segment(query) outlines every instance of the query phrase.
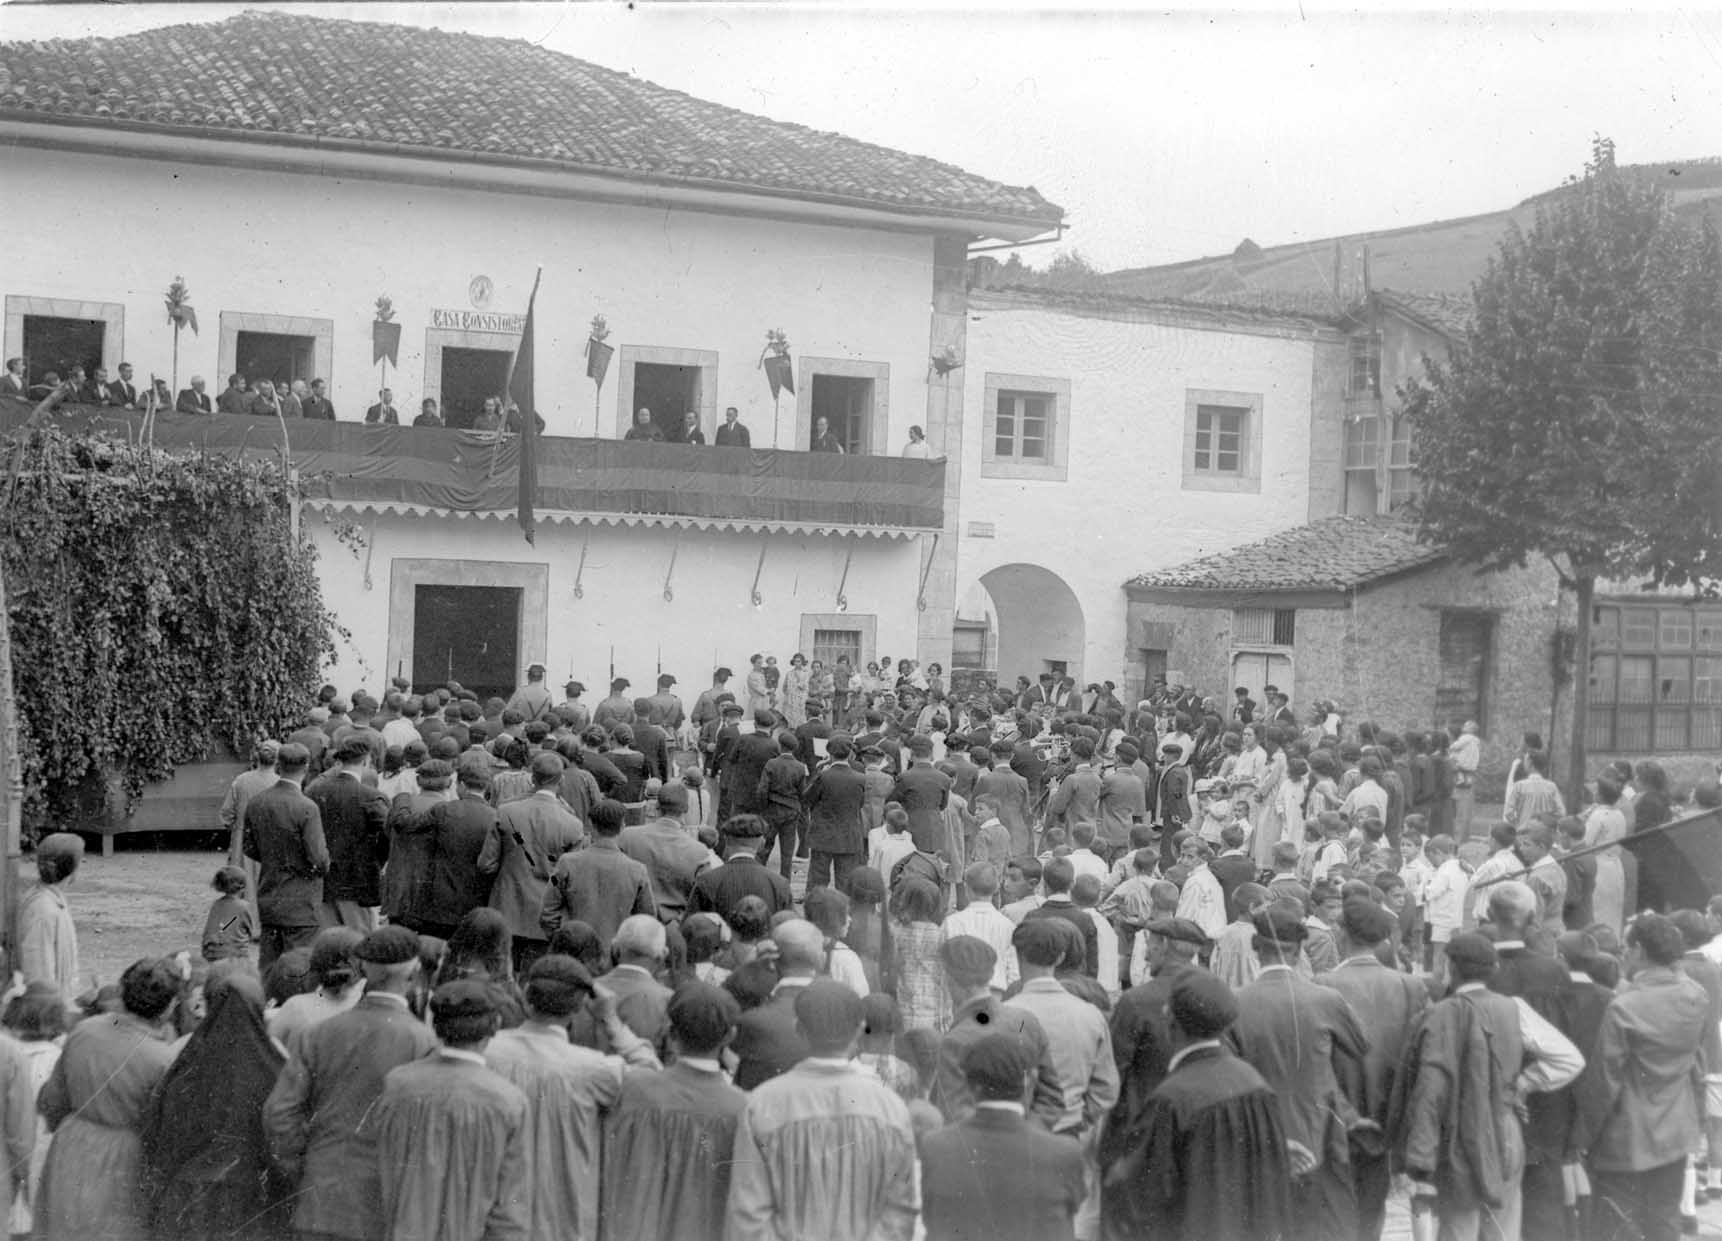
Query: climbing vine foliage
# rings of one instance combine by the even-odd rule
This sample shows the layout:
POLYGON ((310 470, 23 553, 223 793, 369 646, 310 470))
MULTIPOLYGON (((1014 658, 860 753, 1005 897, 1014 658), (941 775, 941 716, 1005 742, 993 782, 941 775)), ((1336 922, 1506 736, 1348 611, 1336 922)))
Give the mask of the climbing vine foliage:
POLYGON ((323 606, 311 542, 292 533, 289 486, 278 461, 172 454, 106 437, 34 426, 0 446, 0 559, 4 569, 27 810, 32 821, 65 822, 95 787, 117 780, 129 800, 182 764, 226 751, 245 756, 256 738, 281 734, 311 703, 340 628, 323 606))

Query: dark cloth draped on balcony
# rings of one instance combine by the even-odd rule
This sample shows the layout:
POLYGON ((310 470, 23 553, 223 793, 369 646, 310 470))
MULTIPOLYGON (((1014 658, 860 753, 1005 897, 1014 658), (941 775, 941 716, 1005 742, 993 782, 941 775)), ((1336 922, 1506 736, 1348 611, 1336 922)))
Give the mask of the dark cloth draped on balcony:
MULTIPOLYGON (((546 514, 560 512, 682 516, 700 519, 930 529, 943 528, 944 463, 912 459, 553 437, 539 439, 537 507, 546 514)), ((307 498, 379 504, 408 504, 460 511, 515 511, 518 438, 438 428, 288 420, 290 448, 307 498)), ((163 414, 154 419, 153 442, 164 450, 278 455, 281 425, 272 417, 186 417, 163 414)), ((53 422, 67 430, 104 429, 136 439, 142 418, 125 412, 73 406, 54 411, 53 422)), ((0 431, 12 432, 27 418, 31 407, 22 401, 0 400, 0 431)))

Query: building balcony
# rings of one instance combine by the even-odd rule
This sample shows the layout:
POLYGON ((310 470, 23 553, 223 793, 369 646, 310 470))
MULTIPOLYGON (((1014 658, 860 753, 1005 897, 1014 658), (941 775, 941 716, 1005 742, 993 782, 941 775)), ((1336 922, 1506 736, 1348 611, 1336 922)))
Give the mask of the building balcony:
MULTIPOLYGON (((687 525, 779 530, 912 534, 944 527, 944 462, 897 458, 541 436, 537 442, 535 509, 543 521, 687 525)), ((290 451, 306 501, 334 507, 423 514, 513 512, 518 506, 520 437, 449 429, 288 420, 290 451)), ((279 456, 282 425, 273 418, 223 415, 199 417, 162 414, 155 418, 152 441, 161 450, 279 456)), ((54 421, 69 430, 101 430, 136 440, 143 417, 117 410, 70 406, 54 411, 54 421)), ((11 432, 27 418, 31 407, 22 401, 0 400, 0 428, 11 432)))

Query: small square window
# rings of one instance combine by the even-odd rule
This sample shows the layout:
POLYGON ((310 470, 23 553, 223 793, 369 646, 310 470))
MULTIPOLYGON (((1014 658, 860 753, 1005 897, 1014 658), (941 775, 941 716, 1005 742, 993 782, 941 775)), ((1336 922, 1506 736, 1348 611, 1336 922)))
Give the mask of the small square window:
POLYGON ((1235 475, 1242 473, 1249 411, 1245 409, 1204 405, 1197 408, 1194 459, 1196 471, 1235 475))
POLYGON ((982 428, 982 477, 1063 481, 1067 478, 1068 443, 1070 436, 1070 381, 1053 377, 987 373, 985 387, 984 424, 982 428))

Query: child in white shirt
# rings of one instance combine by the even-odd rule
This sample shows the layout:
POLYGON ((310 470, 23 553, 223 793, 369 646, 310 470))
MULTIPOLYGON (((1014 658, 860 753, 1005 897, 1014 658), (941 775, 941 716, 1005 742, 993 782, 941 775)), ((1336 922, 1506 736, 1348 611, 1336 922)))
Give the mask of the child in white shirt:
POLYGON ((1445 946, 1461 928, 1465 900, 1470 881, 1469 873, 1457 855, 1453 838, 1440 834, 1427 842, 1424 852, 1434 870, 1425 887, 1425 910, 1433 959, 1432 968, 1437 987, 1444 983, 1447 971, 1445 946))

